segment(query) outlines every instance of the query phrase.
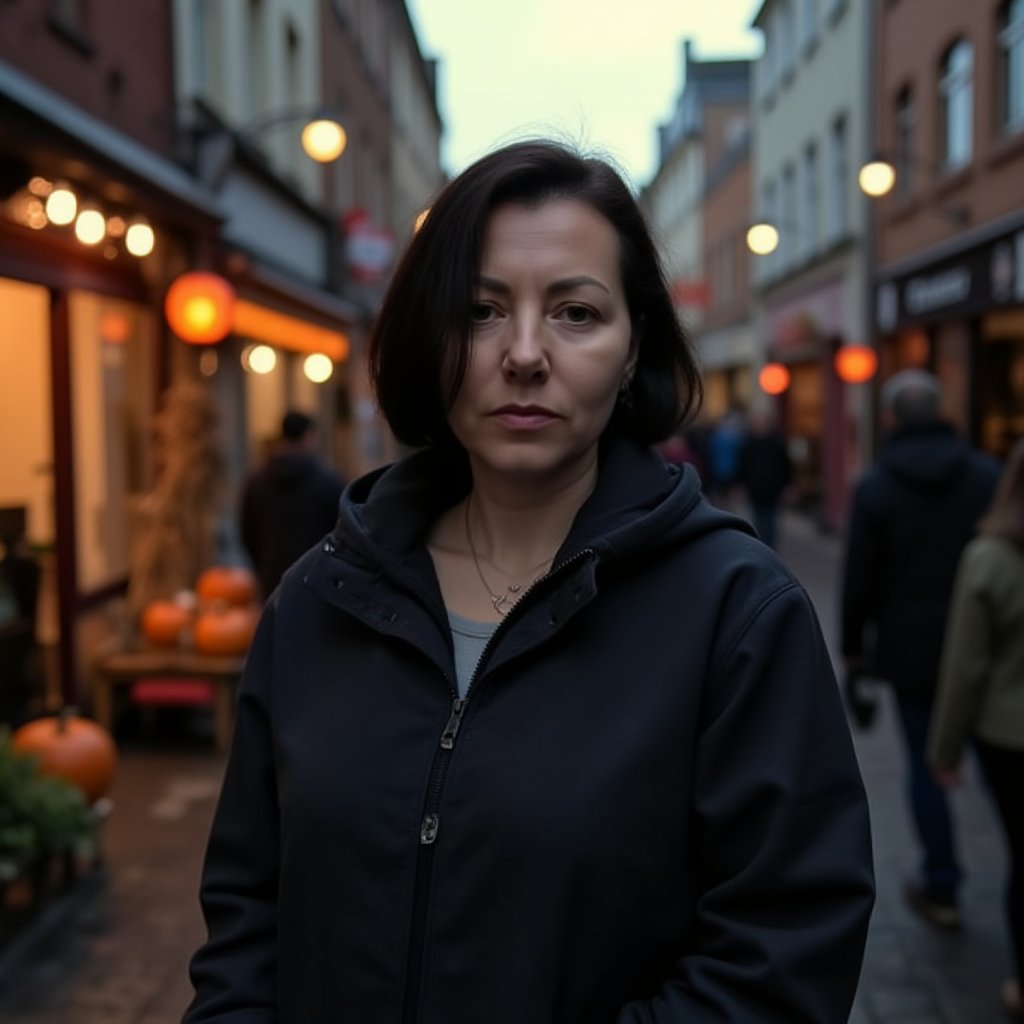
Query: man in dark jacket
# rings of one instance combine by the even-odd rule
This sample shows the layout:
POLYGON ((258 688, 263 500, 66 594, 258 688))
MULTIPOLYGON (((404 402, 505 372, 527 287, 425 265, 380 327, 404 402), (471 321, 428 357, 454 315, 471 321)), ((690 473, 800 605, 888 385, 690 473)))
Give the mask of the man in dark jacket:
POLYGON ((998 462, 971 450, 939 416, 940 390, 936 377, 921 370, 905 370, 893 376, 881 390, 883 414, 892 430, 879 462, 857 486, 849 528, 843 588, 842 648, 849 680, 865 671, 889 683, 894 691, 907 753, 910 803, 917 834, 924 852, 922 877, 907 883, 904 893, 911 907, 936 926, 958 928, 957 888, 960 876, 951 813, 945 793, 934 781, 925 760, 925 743, 934 694, 948 605, 959 556, 992 498, 999 471, 998 462))
POLYGON ((782 497, 792 480, 792 468, 786 440, 776 427, 774 417, 769 411, 762 411, 752 417, 747 434, 741 445, 738 462, 738 478, 750 503, 756 530, 761 540, 772 548, 776 547, 776 527, 778 506, 782 497))
POLYGON ((241 508, 241 531, 243 543, 252 560, 265 599, 272 593, 285 570, 302 554, 333 528, 337 518, 339 500, 345 480, 321 462, 315 453, 316 425, 314 420, 302 412, 288 411, 283 418, 280 439, 263 466, 251 475, 244 487, 241 508))

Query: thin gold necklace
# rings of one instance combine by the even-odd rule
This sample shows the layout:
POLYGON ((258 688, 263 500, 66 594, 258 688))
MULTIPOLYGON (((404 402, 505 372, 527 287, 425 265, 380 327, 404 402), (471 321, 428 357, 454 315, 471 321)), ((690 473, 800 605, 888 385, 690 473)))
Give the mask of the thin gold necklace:
MULTIPOLYGON (((470 498, 467 497, 464 510, 465 526, 467 541, 478 577, 489 597, 496 612, 504 616, 509 609, 516 601, 522 589, 522 585, 516 584, 507 584, 505 593, 497 594, 492 590, 485 577, 480 564, 480 559, 473 543, 470 527, 470 498)), ((549 565, 554 556, 553 555, 540 563, 528 570, 528 574, 549 565)), ((531 584, 541 577, 542 573, 531 580, 531 584)))

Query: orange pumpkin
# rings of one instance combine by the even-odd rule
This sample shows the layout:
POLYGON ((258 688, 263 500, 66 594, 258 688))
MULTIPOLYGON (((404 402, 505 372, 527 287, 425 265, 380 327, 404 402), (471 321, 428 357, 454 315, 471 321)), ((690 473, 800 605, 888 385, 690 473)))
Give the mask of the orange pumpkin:
POLYGON ((213 609, 202 612, 196 619, 194 634, 194 647, 197 652, 210 655, 231 656, 245 654, 251 642, 256 622, 256 615, 251 608, 230 607, 225 609, 213 609))
POLYGON ((150 643, 159 646, 179 646, 182 637, 191 624, 191 611, 186 607, 170 600, 158 599, 149 603, 143 610, 140 623, 142 633, 150 643))
POLYGON ((258 586, 255 575, 246 568, 235 566, 214 566, 201 573, 196 584, 196 591, 200 600, 207 604, 219 603, 237 606, 248 606, 257 599, 258 586))
POLYGON ((62 779, 78 787, 90 805, 108 792, 112 783, 116 766, 116 747, 109 733, 93 721, 78 716, 72 711, 66 709, 57 715, 43 717, 28 722, 17 729, 11 737, 12 748, 37 759, 42 774, 62 779))

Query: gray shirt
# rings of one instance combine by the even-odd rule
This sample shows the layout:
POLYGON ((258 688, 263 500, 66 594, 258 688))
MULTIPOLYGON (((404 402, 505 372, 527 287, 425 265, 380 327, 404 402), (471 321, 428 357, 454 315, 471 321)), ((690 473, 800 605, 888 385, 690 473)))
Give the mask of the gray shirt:
POLYGON ((465 697, 475 669, 486 644, 497 628, 498 623, 471 620, 448 611, 448 617, 453 639, 457 688, 460 697, 465 697))

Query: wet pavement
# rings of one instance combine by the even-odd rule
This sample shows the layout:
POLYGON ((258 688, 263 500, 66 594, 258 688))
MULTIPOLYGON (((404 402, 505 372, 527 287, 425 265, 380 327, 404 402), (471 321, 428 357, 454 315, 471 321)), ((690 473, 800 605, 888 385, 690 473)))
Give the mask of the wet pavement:
MULTIPOLYGON (((105 871, 98 883, 84 888, 71 914, 0 976, 0 1023, 11 1024, 167 1024, 179 1021, 190 994, 186 971, 188 957, 203 934, 196 896, 202 851, 224 760, 213 752, 209 722, 181 720, 154 729, 135 724, 124 738, 113 811, 104 831, 105 871)), ((850 1024, 986 1024, 1002 1020, 998 991, 1009 970, 1009 953, 1000 910, 1005 860, 998 828, 972 762, 967 766, 965 783, 954 796, 966 875, 962 893, 963 930, 956 933, 938 932, 914 916, 902 903, 901 888, 915 867, 916 854, 903 797, 903 772, 892 707, 884 693, 881 714, 870 732, 854 736, 871 803, 879 895, 871 929, 864 972, 850 1024)), ((837 622, 839 544, 802 520, 786 516, 781 533, 781 553, 811 592, 833 651, 837 622)))

